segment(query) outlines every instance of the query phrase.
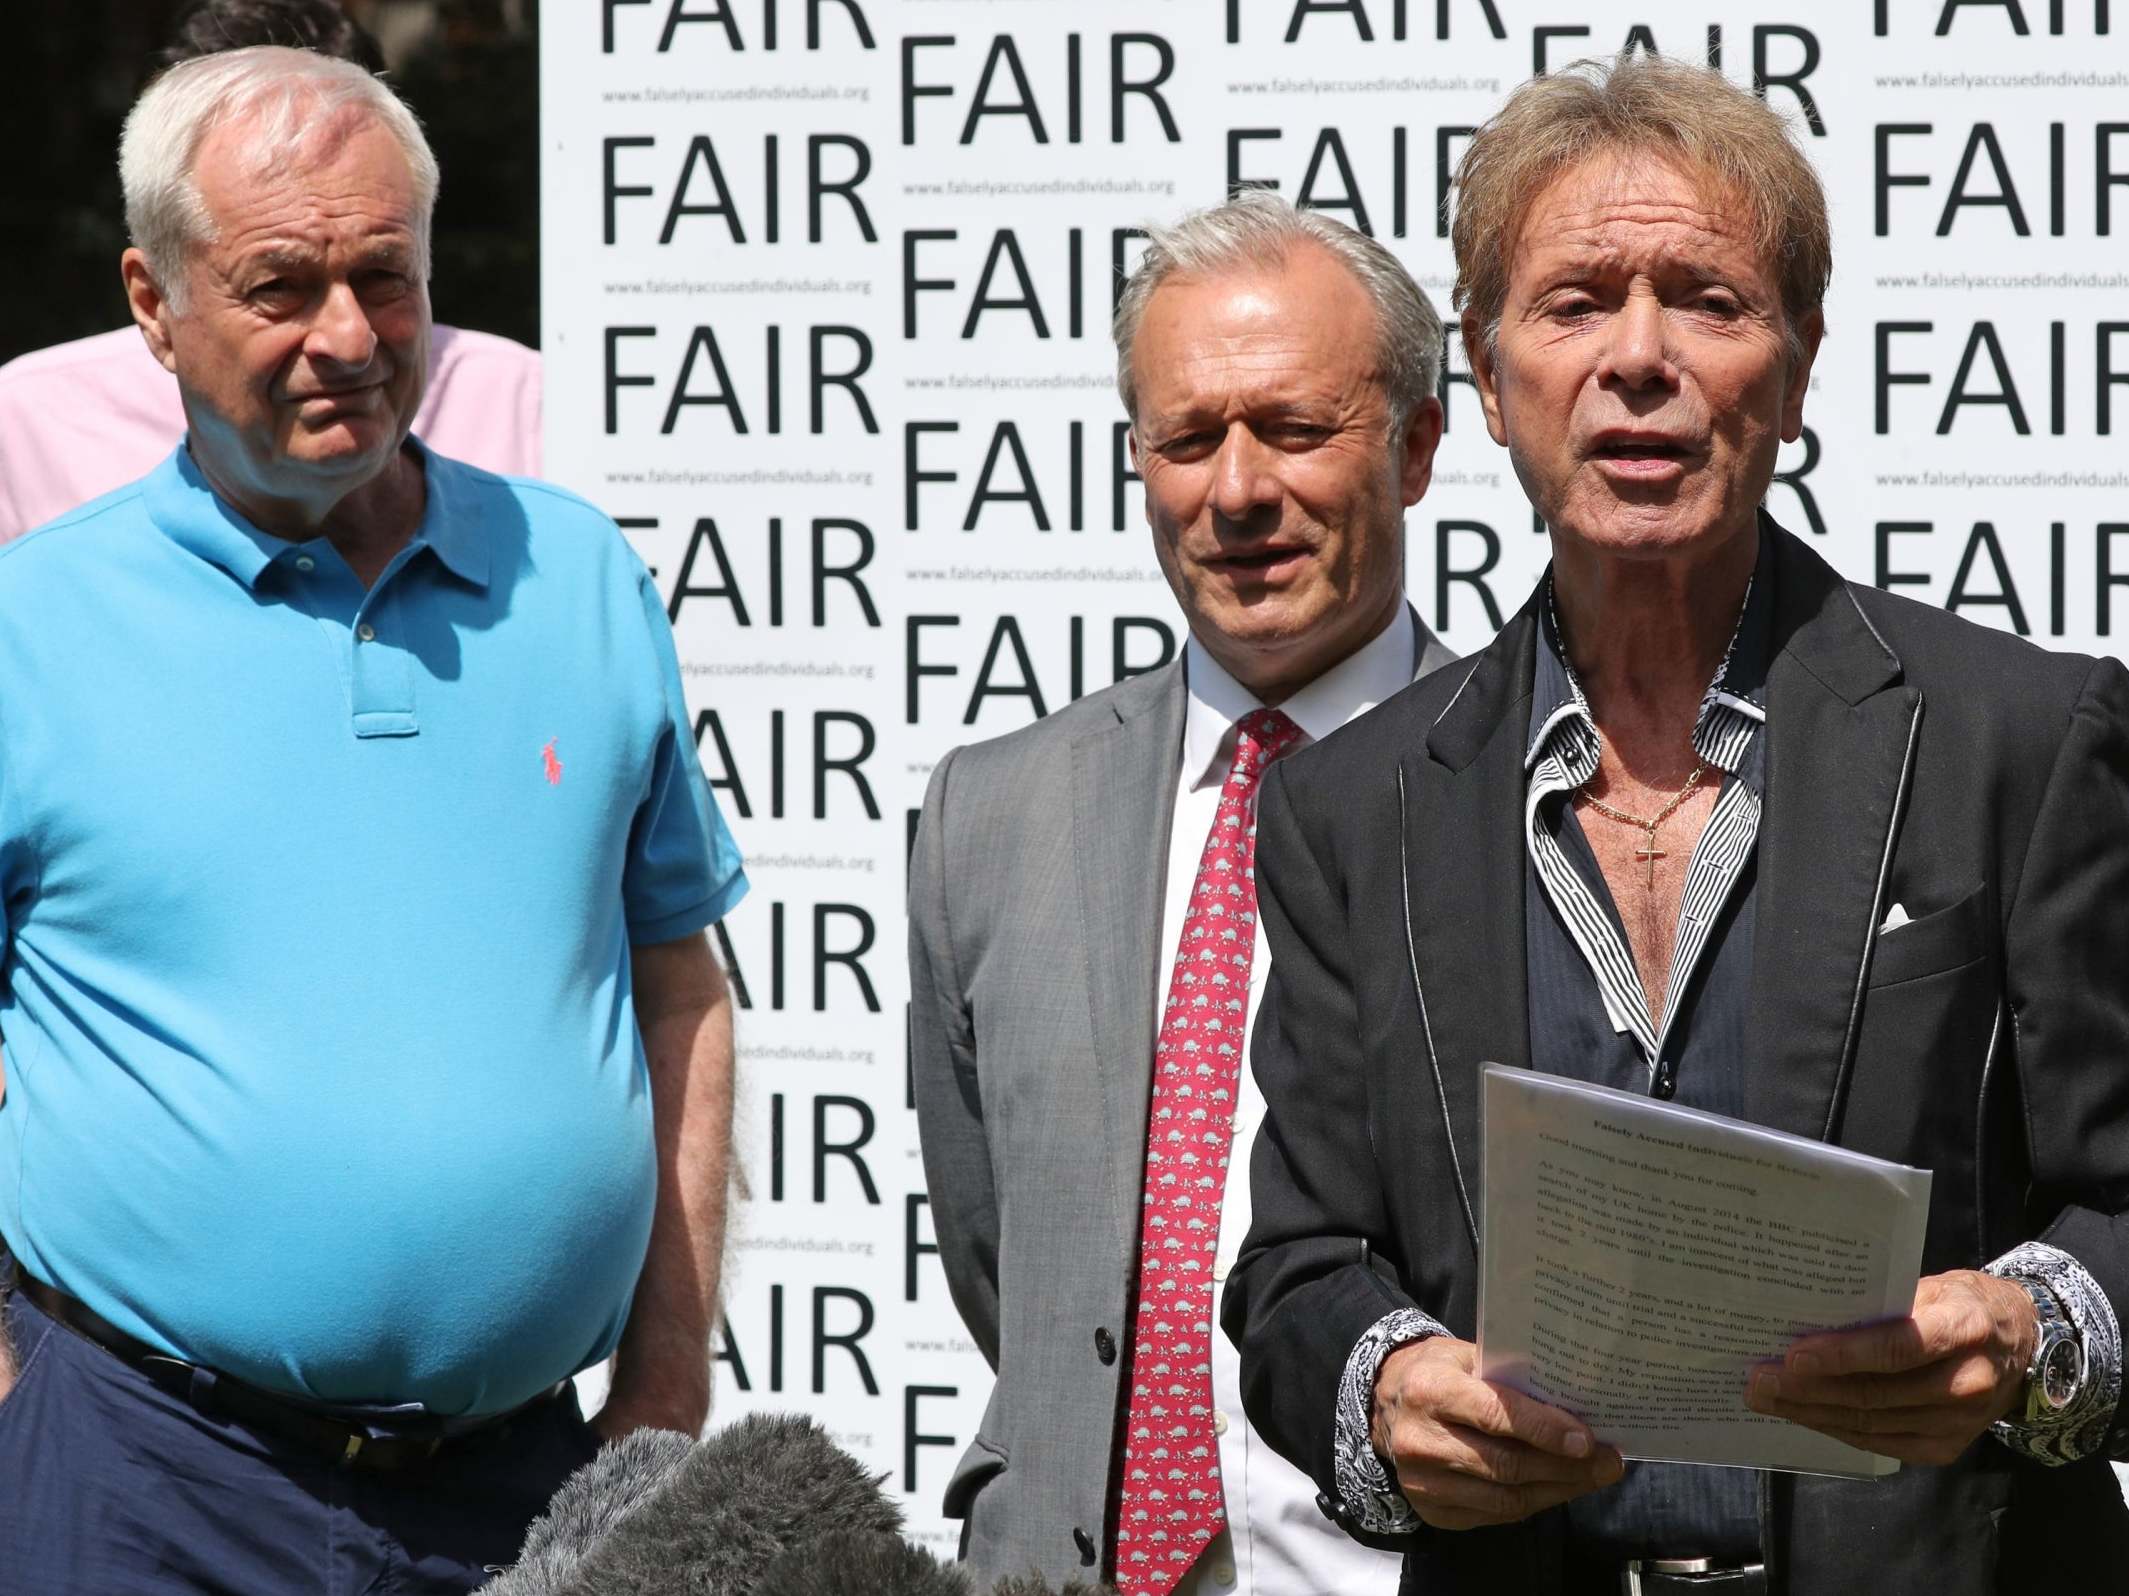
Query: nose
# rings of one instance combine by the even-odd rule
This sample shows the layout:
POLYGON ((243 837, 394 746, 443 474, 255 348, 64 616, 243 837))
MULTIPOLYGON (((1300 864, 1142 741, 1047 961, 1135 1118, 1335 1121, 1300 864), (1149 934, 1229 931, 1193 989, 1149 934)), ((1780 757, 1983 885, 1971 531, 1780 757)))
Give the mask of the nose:
POLYGON ((1271 452, 1244 421, 1231 422, 1216 458, 1212 498, 1213 508, 1223 519, 1237 523, 1249 521, 1255 512, 1278 505, 1284 492, 1271 466, 1271 452))
POLYGON ((352 286, 344 281, 331 284, 309 330, 304 349, 314 359, 353 369, 367 367, 375 352, 379 340, 366 312, 352 286))
POLYGON ((1662 306, 1655 293, 1640 288, 1630 294, 1612 321, 1601 376, 1635 391, 1674 383, 1677 374, 1669 359, 1666 324, 1662 306))

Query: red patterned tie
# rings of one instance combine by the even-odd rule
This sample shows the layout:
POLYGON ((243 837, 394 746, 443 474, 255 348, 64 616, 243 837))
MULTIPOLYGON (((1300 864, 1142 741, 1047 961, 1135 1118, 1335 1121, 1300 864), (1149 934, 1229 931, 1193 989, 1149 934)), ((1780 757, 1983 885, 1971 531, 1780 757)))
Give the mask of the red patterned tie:
POLYGON ((1257 709, 1239 720, 1235 753, 1197 869, 1176 956, 1156 1051, 1143 1196, 1140 1264, 1117 1533, 1117 1585, 1125 1596, 1167 1596, 1225 1523, 1211 1396, 1212 1272, 1232 1139, 1256 923, 1254 793, 1264 767, 1295 744, 1301 730, 1277 709, 1257 709))

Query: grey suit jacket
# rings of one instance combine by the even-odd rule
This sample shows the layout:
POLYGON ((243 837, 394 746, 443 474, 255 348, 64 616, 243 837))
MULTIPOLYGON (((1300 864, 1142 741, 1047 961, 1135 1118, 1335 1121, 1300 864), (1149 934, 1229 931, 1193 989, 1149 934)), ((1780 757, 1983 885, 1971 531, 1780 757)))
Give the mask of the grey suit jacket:
MULTIPOLYGON (((1158 937, 1187 697, 1180 660, 1087 697, 1025 729, 950 753, 932 773, 910 871, 911 1057, 924 1160, 938 1243, 954 1302, 999 1378, 978 1431, 947 1487, 944 1512, 964 1519, 963 1551, 980 1586, 1033 1567, 1055 1583, 1093 1570, 1105 1544, 1129 1301, 1135 1274, 1158 992, 1158 937)), ((1420 675, 1455 658, 1416 618, 1420 675)))

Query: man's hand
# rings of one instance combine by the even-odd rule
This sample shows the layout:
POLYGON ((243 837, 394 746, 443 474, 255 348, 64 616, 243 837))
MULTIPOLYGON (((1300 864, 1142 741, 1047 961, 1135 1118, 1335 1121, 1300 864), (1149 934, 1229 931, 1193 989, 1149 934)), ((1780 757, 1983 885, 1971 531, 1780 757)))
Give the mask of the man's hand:
POLYGON ((2039 1335, 2038 1318, 2029 1294, 2017 1283, 1974 1271, 1956 1271, 1921 1279, 1909 1318, 1799 1339, 1779 1364, 1764 1365, 1752 1374, 1746 1401, 1754 1410, 1811 1428, 1855 1447, 1912 1463, 1940 1465, 1952 1462, 2016 1403, 2039 1335))
POLYGON ((1580 1419, 1515 1390, 1475 1377, 1476 1346, 1441 1335, 1396 1349, 1383 1361, 1375 1385, 1372 1432, 1375 1449, 1392 1463, 1400 1489, 1422 1520, 1437 1528, 1453 1530, 1509 1523, 1619 1480, 1624 1466, 1617 1449, 1599 1443, 1580 1419))

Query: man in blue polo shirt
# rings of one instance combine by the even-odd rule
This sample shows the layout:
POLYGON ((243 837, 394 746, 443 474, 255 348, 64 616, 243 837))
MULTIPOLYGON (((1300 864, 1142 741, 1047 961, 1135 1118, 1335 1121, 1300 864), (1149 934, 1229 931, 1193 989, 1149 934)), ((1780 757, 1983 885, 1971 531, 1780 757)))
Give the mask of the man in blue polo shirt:
POLYGON ((137 324, 184 391, 188 439, 151 475, 0 551, 0 1240, 19 1272, 7 1319, 20 1371, 0 1375, 0 1585, 35 1592, 464 1591, 513 1557, 529 1520, 604 1434, 704 1422, 731 1112, 730 1005, 703 931, 740 900, 746 881, 695 757, 663 605, 610 520, 564 492, 454 464, 407 435, 426 370, 428 232, 436 169, 415 121, 362 69, 301 52, 255 49, 187 62, 151 85, 129 119, 121 160, 133 240, 122 269, 137 324), (568 1377, 613 1354, 612 1396, 590 1427, 578 1416, 568 1377))

